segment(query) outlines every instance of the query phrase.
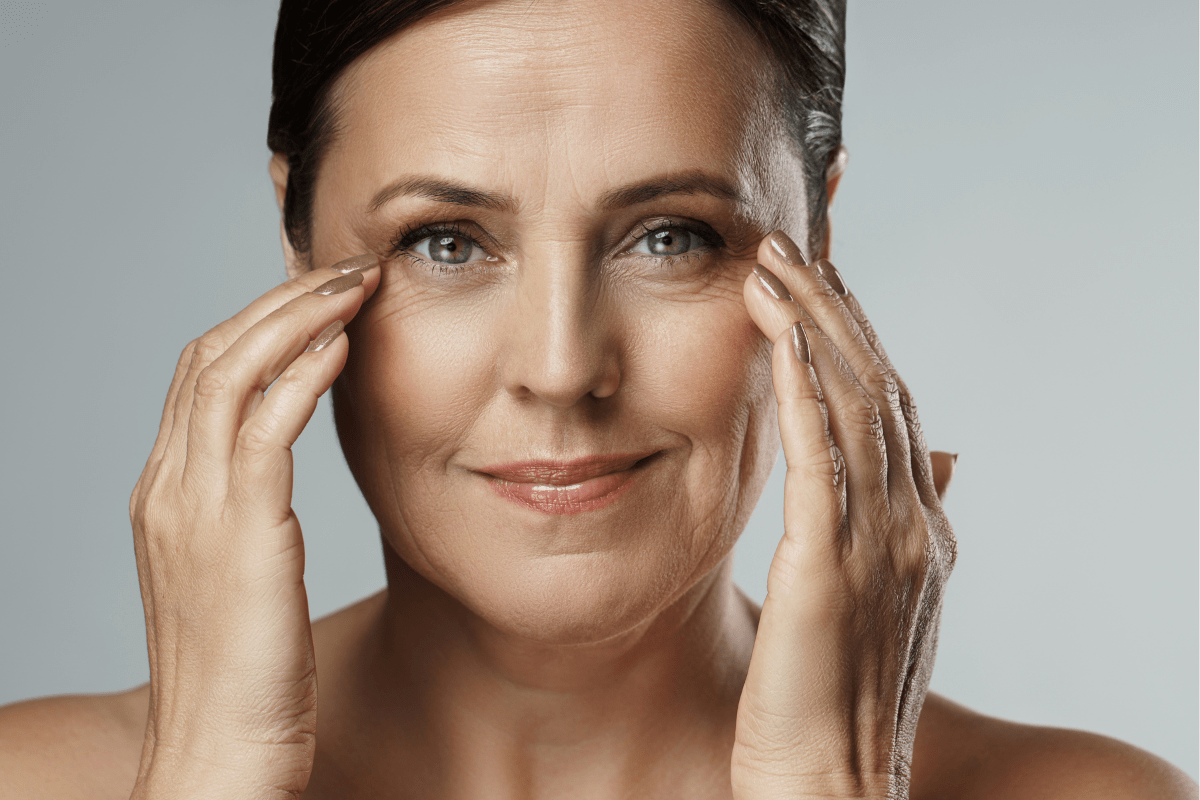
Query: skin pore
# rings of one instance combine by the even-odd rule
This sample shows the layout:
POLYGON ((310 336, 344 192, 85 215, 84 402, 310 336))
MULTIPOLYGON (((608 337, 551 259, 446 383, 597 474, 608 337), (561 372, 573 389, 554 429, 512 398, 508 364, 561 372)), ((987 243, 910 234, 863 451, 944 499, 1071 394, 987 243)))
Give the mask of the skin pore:
MULTIPOLYGON (((727 784, 736 704, 753 640, 753 616, 731 585, 728 556, 774 465, 779 447, 768 343, 745 311, 742 286, 763 235, 778 227, 807 239, 801 163, 777 122, 769 63, 749 32, 715 5, 662 3, 650 8, 600 3, 485 4, 457 8, 405 30, 352 65, 334 88, 339 132, 321 167, 314 206, 311 264, 322 265, 362 251, 387 255, 379 290, 348 327, 352 354, 333 391, 342 447, 383 532, 390 592, 345 692, 321 670, 323 707, 343 708, 345 732, 372 730, 372 747, 395 745, 394 769, 438 795, 509 786, 514 794, 554 796, 584 784, 599 797, 693 784, 692 797, 727 784), (654 454, 619 502, 585 514, 550 515, 498 498, 478 471, 495 463, 616 453, 654 454), (448 235, 464 264, 448 266, 438 244, 448 235), (629 26, 628 18, 670 21, 629 26)), ((342 755, 319 752, 311 790, 317 790, 342 755)))

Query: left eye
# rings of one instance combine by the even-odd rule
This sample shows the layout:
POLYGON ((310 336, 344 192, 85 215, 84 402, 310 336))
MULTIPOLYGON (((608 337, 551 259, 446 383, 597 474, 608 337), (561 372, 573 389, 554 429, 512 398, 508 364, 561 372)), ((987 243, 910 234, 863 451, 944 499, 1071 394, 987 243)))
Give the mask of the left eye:
POLYGON ((680 256, 703 245, 703 240, 696 234, 686 228, 678 227, 667 227, 652 231, 640 239, 632 249, 632 251, 659 257, 680 256))
POLYGON ((435 263, 455 265, 464 264, 471 260, 473 255, 484 256, 484 251, 470 239, 464 236, 447 233, 442 233, 427 237, 413 244, 412 249, 419 255, 427 260, 435 263))

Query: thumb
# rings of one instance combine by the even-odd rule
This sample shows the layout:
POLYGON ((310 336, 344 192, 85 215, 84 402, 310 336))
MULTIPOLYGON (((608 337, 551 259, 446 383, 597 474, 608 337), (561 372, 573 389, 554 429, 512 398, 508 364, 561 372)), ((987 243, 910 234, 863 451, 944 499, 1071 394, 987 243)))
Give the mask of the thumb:
POLYGON ((935 488, 939 501, 944 501, 945 495, 954 473, 958 454, 939 451, 930 451, 930 456, 932 467, 932 475, 935 488))

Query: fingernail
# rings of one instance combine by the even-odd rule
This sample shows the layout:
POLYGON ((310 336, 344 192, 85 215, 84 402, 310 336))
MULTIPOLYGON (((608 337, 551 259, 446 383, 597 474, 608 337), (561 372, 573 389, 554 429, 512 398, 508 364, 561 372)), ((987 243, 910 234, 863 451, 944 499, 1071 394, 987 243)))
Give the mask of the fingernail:
POLYGON ((755 276, 766 291, 774 298, 785 302, 789 302, 793 300, 792 296, 781 280, 762 265, 756 264, 753 271, 755 276))
POLYGON ((810 352, 808 340, 802 326, 801 322, 797 321, 791 327, 791 335, 793 348, 796 356, 799 361, 804 364, 810 364, 810 352))
POLYGON ((360 270, 364 270, 378 265, 379 261, 378 257, 373 253, 369 253, 345 259, 331 266, 333 270, 344 273, 348 273, 360 270))
POLYGON ((339 319, 334 322, 327 327, 315 338, 310 343, 305 352, 316 352, 322 350, 338 337, 344 331, 344 325, 343 321, 339 319))
POLYGON ((773 250, 790 265, 806 265, 807 262, 799 248, 792 239, 779 229, 769 234, 768 239, 773 250))
POLYGON ((327 295, 332 295, 346 291, 362 284, 363 280, 363 276, 361 271, 354 271, 344 275, 340 276, 329 281, 323 284, 313 291, 314 294, 327 295))
POLYGON ((838 270, 827 260, 822 259, 816 263, 821 274, 839 296, 845 296, 848 292, 844 282, 838 270))

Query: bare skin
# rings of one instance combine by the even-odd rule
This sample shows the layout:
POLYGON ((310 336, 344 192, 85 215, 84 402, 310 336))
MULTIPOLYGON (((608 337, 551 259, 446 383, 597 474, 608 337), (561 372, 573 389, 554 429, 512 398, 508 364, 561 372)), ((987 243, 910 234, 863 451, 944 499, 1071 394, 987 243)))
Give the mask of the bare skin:
MULTIPOLYGON (((926 693, 943 587, 953 564, 953 535, 940 505, 952 468, 948 456, 928 453, 909 396, 845 281, 811 251, 800 159, 778 122, 764 54, 721 10, 679 0, 638 3, 471 3, 417 24, 357 60, 338 81, 340 128, 317 183, 311 254, 284 248, 291 279, 185 348, 168 397, 159 438, 130 501, 150 647, 151 684, 122 695, 33 701, 0 711, 0 797, 364 797, 680 798, 869 797, 1195 797, 1195 784, 1156 757, 1101 736, 1002 723, 926 693), (300 530, 290 506, 292 443, 330 386, 344 452, 383 533, 389 590, 309 626, 300 530), (606 506, 562 515, 501 498, 484 467, 509 461, 652 452, 627 492, 606 506), (729 556, 773 466, 781 441, 788 464, 784 526, 761 609, 732 586, 729 556), (439 199, 415 175, 487 192, 477 203, 439 199), (319 352, 302 351, 336 319, 347 326, 319 352), (329 266, 360 253, 376 254, 345 278, 329 266), (668 178, 693 182, 689 192, 644 192, 668 178)), ((281 200, 287 164, 276 158, 270 167, 281 200)), ((830 163, 830 199, 845 163, 830 163)))
MULTIPOLYGON (((1015 798, 1078 800, 1195 797, 1195 786, 1187 776, 1157 757, 1117 740, 1079 731, 1023 725, 978 714, 935 693, 928 694, 922 710, 914 754, 912 800, 1011 800, 1015 798)), ((39 797, 69 800, 126 800, 137 775, 149 698, 148 684, 125 693, 36 699, 0 709, 0 796, 3 800, 39 797)), ((320 675, 334 675, 339 654, 356 651, 369 640, 374 620, 385 605, 382 593, 312 623, 320 675)), ((360 778, 353 780, 360 794, 347 789, 348 775, 324 789, 312 784, 303 797, 388 797, 423 796, 401 777, 385 791, 371 793, 360 778)), ((646 797, 705 797, 705 792, 688 795, 679 787, 646 797)), ((327 771, 335 775, 340 772, 332 763, 327 771)))

